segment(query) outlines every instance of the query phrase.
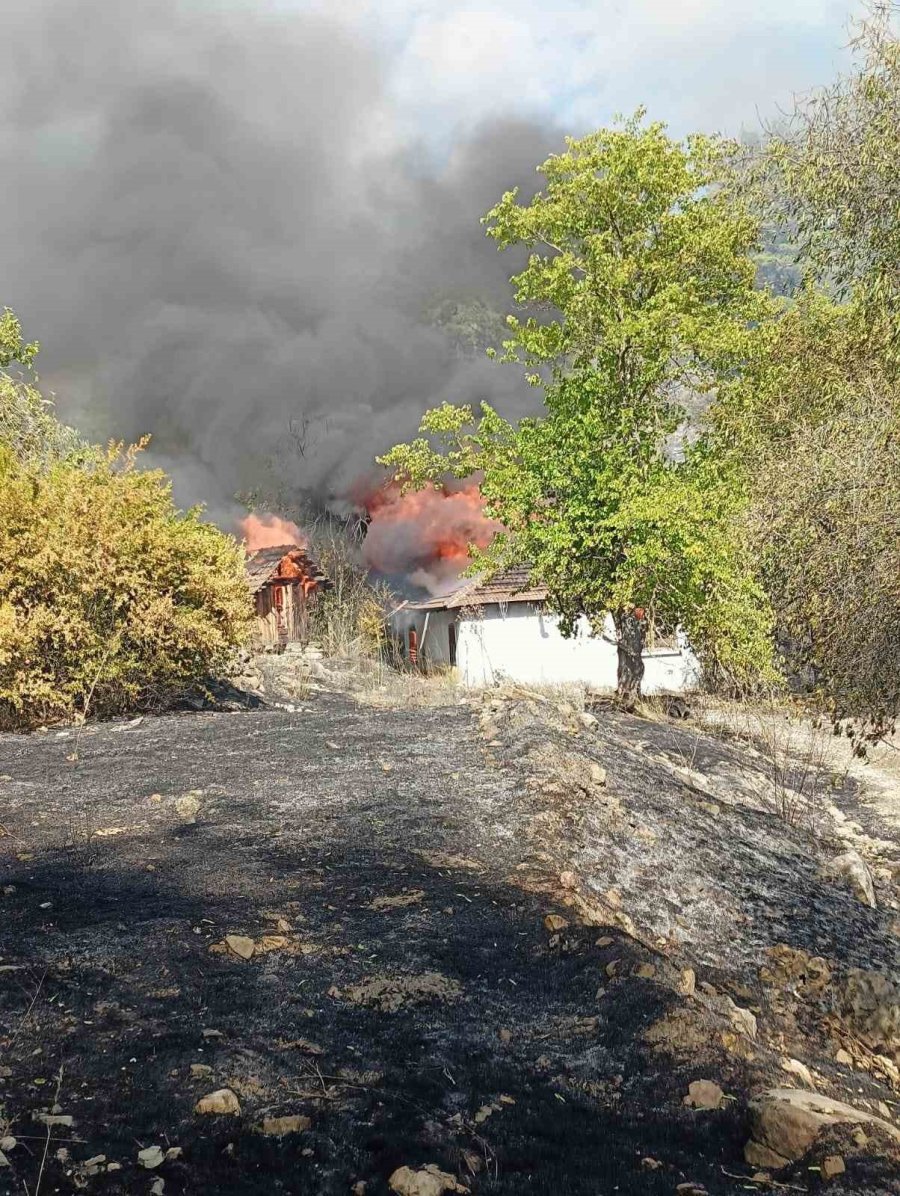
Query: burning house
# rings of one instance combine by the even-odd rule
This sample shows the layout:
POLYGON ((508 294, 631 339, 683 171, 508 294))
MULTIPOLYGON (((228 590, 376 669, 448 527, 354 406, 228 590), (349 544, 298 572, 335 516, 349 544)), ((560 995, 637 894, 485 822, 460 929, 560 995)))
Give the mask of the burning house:
POLYGON ((308 638, 310 609, 320 591, 331 588, 332 583, 302 547, 295 544, 286 544, 278 546, 263 547, 249 553, 246 566, 248 585, 255 602, 256 621, 254 635, 255 646, 263 648, 277 648, 291 642, 303 642, 308 638))
MULTIPOLYGON (((537 684, 584 683, 597 690, 616 689, 618 649, 611 615, 602 634, 593 635, 585 617, 580 618, 575 635, 567 639, 560 631, 557 617, 547 609, 547 590, 530 584, 528 568, 507 569, 486 581, 472 583, 443 596, 405 603, 392 614, 392 626, 405 658, 413 667, 455 666, 463 684, 482 687, 506 680, 537 684)), ((649 641, 644 653, 643 691, 676 693, 697 688, 700 678, 699 662, 680 632, 673 636, 649 641)))

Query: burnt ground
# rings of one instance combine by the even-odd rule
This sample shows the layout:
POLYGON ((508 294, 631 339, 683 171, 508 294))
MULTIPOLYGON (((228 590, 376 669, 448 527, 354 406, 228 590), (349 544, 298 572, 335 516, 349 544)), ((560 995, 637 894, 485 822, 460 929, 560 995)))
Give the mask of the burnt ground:
MULTIPOLYGON (((887 971, 898 961, 887 910, 870 911, 815 882, 815 852, 799 831, 779 829, 764 811, 719 809, 661 770, 667 751, 639 721, 603 715, 584 751, 610 770, 603 800, 528 781, 528 753, 574 751, 575 732, 558 729, 537 744, 534 722, 502 712, 479 719, 468 703, 415 710, 373 709, 327 693, 294 709, 185 714, 87 727, 74 754, 74 732, 0 737, 0 1136, 8 1138, 0 1193, 385 1193, 394 1168, 435 1163, 476 1193, 672 1193, 690 1182, 711 1195, 761 1189, 743 1158, 749 1093, 767 1082, 787 1083, 780 1055, 803 1051, 823 1091, 872 1103, 897 1100, 876 1068, 840 1075, 804 1033, 804 1015, 767 1001, 755 972, 775 943, 847 957, 832 962, 887 971), (694 1111, 682 1103, 689 1082, 715 1079, 730 1097, 718 1110, 694 1111), (728 994, 760 1017, 760 1040, 747 1041, 729 1030, 728 994), (240 1116, 198 1115, 197 1098, 226 1086, 239 1097, 240 1116), (308 1127, 281 1137, 261 1132, 266 1117, 308 1117, 308 1127), (138 1165, 137 1152, 155 1144, 176 1154, 151 1171, 138 1165), (254 955, 243 960, 222 942, 227 934, 254 940, 254 955), (686 965, 696 970, 697 994, 683 992, 686 965), (44 1114, 73 1119, 44 1127, 44 1114)), ((830 1192, 896 1192, 896 1163, 879 1153, 856 1156, 839 1141, 848 1168, 830 1192)), ((783 1178, 803 1192, 824 1186, 814 1158, 783 1178)))

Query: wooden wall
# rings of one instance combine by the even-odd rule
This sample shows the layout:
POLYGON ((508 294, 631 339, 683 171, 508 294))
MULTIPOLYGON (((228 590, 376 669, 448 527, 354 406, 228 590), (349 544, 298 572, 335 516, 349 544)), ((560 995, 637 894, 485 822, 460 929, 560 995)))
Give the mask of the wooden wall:
POLYGON ((256 622, 254 639, 257 644, 270 647, 291 642, 304 642, 308 636, 309 602, 314 600, 314 595, 305 595, 301 582, 288 582, 280 581, 266 584, 256 595, 256 622))

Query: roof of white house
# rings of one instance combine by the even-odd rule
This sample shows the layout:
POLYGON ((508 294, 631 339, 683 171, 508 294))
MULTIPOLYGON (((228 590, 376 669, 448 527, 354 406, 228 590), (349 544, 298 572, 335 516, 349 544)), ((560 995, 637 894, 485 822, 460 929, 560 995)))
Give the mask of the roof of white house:
POLYGON ((546 587, 531 585, 529 580, 531 571, 529 566, 516 566, 500 572, 485 580, 476 580, 450 593, 426 600, 406 602, 400 609, 413 610, 445 610, 514 602, 543 602, 548 597, 546 587))

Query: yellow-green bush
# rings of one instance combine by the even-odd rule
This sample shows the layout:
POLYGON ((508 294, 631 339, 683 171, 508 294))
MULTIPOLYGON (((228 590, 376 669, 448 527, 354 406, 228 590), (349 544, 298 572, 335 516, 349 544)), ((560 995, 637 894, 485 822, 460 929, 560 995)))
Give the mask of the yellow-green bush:
POLYGON ((219 668, 249 633, 251 612, 241 549, 235 540, 200 519, 198 511, 179 512, 172 503, 170 482, 162 471, 141 471, 134 466, 137 449, 118 448, 37 464, 22 457, 0 439, 0 728, 9 729, 92 713, 103 714, 160 708, 219 668))

